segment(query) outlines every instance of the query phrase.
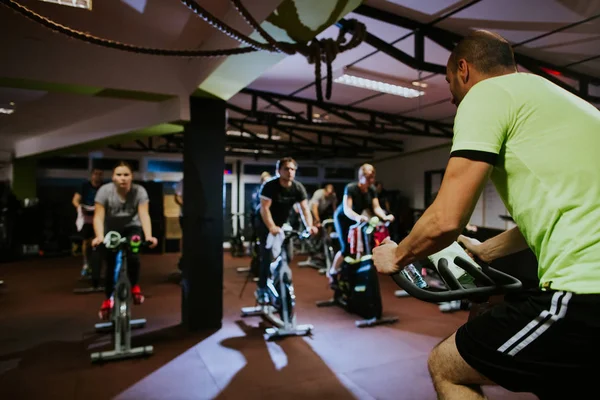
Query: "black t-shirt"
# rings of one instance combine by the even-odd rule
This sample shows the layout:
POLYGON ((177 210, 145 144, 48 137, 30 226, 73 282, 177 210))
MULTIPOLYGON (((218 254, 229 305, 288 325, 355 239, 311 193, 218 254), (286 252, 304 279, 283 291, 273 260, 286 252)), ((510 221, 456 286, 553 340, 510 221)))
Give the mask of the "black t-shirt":
POLYGON ((99 189, 101 185, 97 187, 93 186, 89 180, 83 183, 79 193, 81 196, 81 204, 88 206, 95 206, 95 200, 96 194, 99 189))
POLYGON ((384 189, 379 193, 378 194, 377 198, 378 197, 380 204, 380 205, 385 211, 389 213, 391 211, 386 209, 386 201, 390 201, 390 197, 388 191, 384 189))
MULTIPOLYGON (((378 198, 377 191, 374 185, 371 185, 365 193, 361 191, 357 183, 349 183, 345 188, 344 194, 352 199, 352 210, 358 214, 360 214, 366 209, 373 213, 373 208, 372 201, 374 198, 378 198)), ((339 207, 343 207, 342 203, 339 207)))
POLYGON ((272 201, 270 209, 274 223, 280 227, 287 221, 293 206, 295 204, 307 199, 307 193, 305 188, 300 182, 292 181, 292 185, 289 187, 285 187, 281 186, 278 176, 264 183, 260 192, 260 197, 268 198, 272 201))

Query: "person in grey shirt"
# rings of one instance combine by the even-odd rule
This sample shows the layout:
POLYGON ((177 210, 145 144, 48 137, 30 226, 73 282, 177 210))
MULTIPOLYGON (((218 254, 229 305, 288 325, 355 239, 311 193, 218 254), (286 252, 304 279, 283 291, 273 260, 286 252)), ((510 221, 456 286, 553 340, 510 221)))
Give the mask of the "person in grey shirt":
MULTIPOLYGON (((94 227, 95 237, 92 242, 92 247, 97 247, 103 242, 105 234, 110 231, 116 231, 130 240, 132 236, 138 235, 150 242, 150 248, 156 247, 158 241, 152 234, 151 220, 149 214, 149 200, 147 192, 142 186, 132 183, 133 175, 131 167, 126 162, 121 162, 113 170, 112 182, 101 186, 95 197, 95 210, 93 223, 94 227)), ((114 272, 116 264, 115 252, 106 251, 106 263, 105 292, 106 296, 99 313, 100 319, 109 319, 113 304, 112 296, 114 288, 114 272)), ((134 304, 141 304, 144 300, 138 281, 140 272, 140 262, 139 253, 128 252, 127 256, 128 276, 131 283, 134 304)))
POLYGON ((315 191, 310 201, 311 209, 313 216, 313 221, 316 226, 320 226, 321 221, 333 215, 333 211, 337 208, 337 197, 332 184, 328 184, 324 187, 315 191))

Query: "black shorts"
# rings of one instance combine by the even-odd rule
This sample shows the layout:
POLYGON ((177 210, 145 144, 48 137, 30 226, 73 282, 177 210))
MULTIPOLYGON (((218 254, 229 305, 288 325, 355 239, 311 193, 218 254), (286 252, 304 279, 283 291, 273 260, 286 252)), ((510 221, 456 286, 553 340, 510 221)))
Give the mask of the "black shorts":
POLYGON ((506 302, 498 305, 459 328, 456 334, 456 345, 460 354, 467 363, 480 373, 500 386, 515 392, 532 392, 542 399, 579 399, 588 398, 589 393, 595 393, 595 381, 600 375, 600 294, 578 295, 570 292, 535 289, 507 297, 506 302))
POLYGON ((95 238, 95 233, 94 231, 93 224, 87 224, 87 223, 82 226, 82 229, 78 232, 82 240, 89 240, 95 238))

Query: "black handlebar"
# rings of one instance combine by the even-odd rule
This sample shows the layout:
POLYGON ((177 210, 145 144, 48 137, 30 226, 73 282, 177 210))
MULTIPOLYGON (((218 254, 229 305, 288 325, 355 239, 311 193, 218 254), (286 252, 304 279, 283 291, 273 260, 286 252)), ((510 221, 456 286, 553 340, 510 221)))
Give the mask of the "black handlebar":
POLYGON ((475 287, 464 287, 451 272, 446 258, 441 258, 438 263, 438 271, 449 290, 443 291, 432 291, 419 287, 410 279, 405 274, 402 270, 392 276, 395 282, 410 295, 420 300, 435 303, 457 300, 468 299, 477 302, 485 301, 490 296, 519 290, 523 287, 521 281, 512 276, 497 270, 487 265, 482 265, 481 270, 466 260, 458 256, 454 258, 454 263, 474 278, 475 287))
POLYGON ((152 245, 152 242, 147 240, 140 242, 139 246, 132 246, 130 242, 131 238, 127 237, 123 237, 119 232, 113 231, 109 231, 105 236, 104 240, 101 245, 108 249, 112 249, 116 250, 123 247, 132 247, 147 248, 152 245))
POLYGON ((285 235, 285 239, 288 239, 292 237, 297 237, 301 239, 305 239, 310 238, 311 234, 310 230, 305 230, 301 231, 295 230, 283 230, 285 235))

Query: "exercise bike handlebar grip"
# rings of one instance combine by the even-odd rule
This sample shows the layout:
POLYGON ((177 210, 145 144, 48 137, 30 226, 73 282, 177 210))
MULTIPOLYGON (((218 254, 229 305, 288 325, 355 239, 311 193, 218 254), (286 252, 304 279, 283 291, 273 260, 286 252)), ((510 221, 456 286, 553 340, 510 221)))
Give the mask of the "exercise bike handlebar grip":
POLYGON ((457 300, 481 298, 499 294, 503 294, 521 289, 522 285, 521 281, 514 277, 503 272, 497 270, 487 265, 482 266, 481 270, 475 267, 469 262, 460 257, 456 257, 453 262, 462 268, 474 278, 476 283, 485 286, 480 286, 465 288, 455 276, 451 272, 449 268, 447 259, 441 258, 438 263, 438 270, 441 276, 450 290, 436 292, 421 288, 416 285, 404 274, 402 270, 392 275, 394 281, 411 296, 423 301, 435 303, 457 300))

